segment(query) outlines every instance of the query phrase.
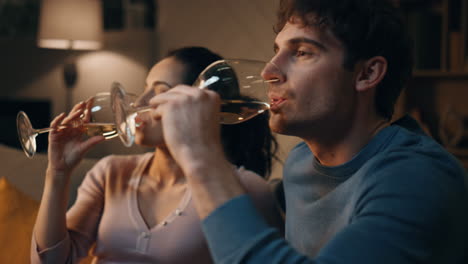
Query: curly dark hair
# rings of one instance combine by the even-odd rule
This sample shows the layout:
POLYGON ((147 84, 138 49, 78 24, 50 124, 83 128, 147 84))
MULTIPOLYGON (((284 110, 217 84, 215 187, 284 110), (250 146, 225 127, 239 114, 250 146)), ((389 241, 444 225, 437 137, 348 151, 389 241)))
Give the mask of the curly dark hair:
MULTIPOLYGON (((268 124, 269 116, 266 112, 240 124, 232 125, 221 125, 221 135, 224 151, 228 160, 233 164, 237 166, 242 166, 247 169, 255 172, 261 176, 267 178, 271 173, 273 159, 277 159, 276 154, 278 147, 278 143, 269 128, 268 124)), ((203 47, 184 47, 168 52, 165 58, 172 57, 186 66, 184 84, 191 85, 195 82, 199 74, 208 66, 212 63, 223 58, 217 54, 203 47)))
POLYGON ((277 33, 293 18, 298 18, 302 25, 308 27, 317 27, 323 30, 329 29, 344 45, 346 54, 342 65, 348 70, 352 70, 357 62, 376 56, 381 56, 387 59, 388 65, 387 72, 384 78, 377 88, 375 101, 377 113, 386 119, 391 119, 394 111, 394 105, 404 86, 411 76, 413 63, 412 52, 412 43, 403 22, 400 12, 388 0, 280 0, 280 5, 277 22, 274 28, 277 33))

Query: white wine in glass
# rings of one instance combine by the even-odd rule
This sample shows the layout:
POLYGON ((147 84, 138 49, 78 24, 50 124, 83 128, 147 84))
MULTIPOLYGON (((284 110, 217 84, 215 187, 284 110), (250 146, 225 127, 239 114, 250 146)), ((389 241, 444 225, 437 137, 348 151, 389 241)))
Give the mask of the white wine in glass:
POLYGON ((262 113, 270 107, 268 103, 259 101, 237 100, 223 100, 221 103, 221 118, 220 123, 225 124, 237 124, 243 122, 252 118, 261 113, 262 113))
MULTIPOLYGON (((62 125, 57 128, 61 129, 71 126, 83 126, 84 130, 83 133, 89 137, 100 135, 108 139, 114 138, 118 136, 115 124, 113 120, 113 116, 110 104, 110 93, 99 93, 91 98, 92 104, 90 109, 91 113, 91 121, 84 123, 80 122, 68 125, 62 125)), ((40 134, 46 133, 52 131, 54 128, 49 128, 35 129, 33 128, 29 118, 25 112, 21 111, 17 114, 17 130, 20 143, 27 157, 32 158, 36 152, 37 147, 36 142, 36 137, 40 134)), ((135 95, 130 94, 126 97, 129 99, 131 98, 136 99, 135 95)))
MULTIPOLYGON (((231 59, 216 61, 203 70, 198 77, 193 86, 203 89, 207 89, 215 91, 221 96, 220 123, 225 124, 237 124, 248 120, 269 109, 269 100, 267 95, 268 89, 267 82, 277 82, 277 79, 271 80, 263 80, 261 73, 267 63, 262 61, 238 59, 231 59)), ((111 93, 112 108, 114 112, 114 119, 120 137, 124 145, 128 147, 133 144, 135 135, 135 123, 134 119, 138 113, 151 110, 152 108, 148 106, 137 106, 126 103, 127 93, 121 84, 116 82, 112 84, 111 93)))

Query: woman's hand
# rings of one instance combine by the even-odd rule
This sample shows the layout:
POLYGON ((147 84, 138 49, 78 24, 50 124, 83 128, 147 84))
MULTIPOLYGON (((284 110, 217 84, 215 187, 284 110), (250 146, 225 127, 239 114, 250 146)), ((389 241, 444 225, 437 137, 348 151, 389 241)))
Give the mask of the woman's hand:
POLYGON ((90 122, 90 109, 93 101, 87 100, 89 101, 79 103, 75 105, 68 115, 62 113, 53 120, 50 125, 53 130, 49 134, 48 157, 48 171, 53 173, 55 175, 69 175, 82 159, 85 153, 93 146, 106 139, 102 136, 95 136, 83 141, 83 134, 85 130, 84 124, 90 122))

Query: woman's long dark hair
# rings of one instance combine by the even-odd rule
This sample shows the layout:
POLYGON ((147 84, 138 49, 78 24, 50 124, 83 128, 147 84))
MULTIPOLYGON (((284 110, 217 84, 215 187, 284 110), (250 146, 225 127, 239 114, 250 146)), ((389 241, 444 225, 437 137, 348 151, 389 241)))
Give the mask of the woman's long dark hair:
MULTIPOLYGON (((263 177, 268 178, 271 172, 273 159, 276 159, 276 155, 278 144, 270 130, 268 124, 269 117, 268 112, 266 112, 242 123, 234 125, 222 125, 221 130, 221 134, 224 151, 229 161, 237 166, 242 166, 247 169, 255 172, 263 177)), ((164 58, 171 57, 184 64, 187 68, 184 80, 184 84, 191 85, 195 82, 199 74, 209 65, 214 62, 223 58, 217 54, 203 47, 183 47, 169 52, 164 58)))

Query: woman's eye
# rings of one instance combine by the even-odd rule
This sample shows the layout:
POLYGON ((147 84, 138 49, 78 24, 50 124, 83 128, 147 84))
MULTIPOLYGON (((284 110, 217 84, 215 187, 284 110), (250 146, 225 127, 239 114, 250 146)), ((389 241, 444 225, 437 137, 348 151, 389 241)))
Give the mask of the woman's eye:
POLYGON ((136 101, 135 103, 140 106, 145 106, 149 104, 149 100, 154 96, 154 92, 151 90, 147 90, 149 91, 144 92, 136 101))
POLYGON ((166 92, 170 89, 168 86, 164 85, 158 85, 156 88, 156 94, 160 94, 166 92))

